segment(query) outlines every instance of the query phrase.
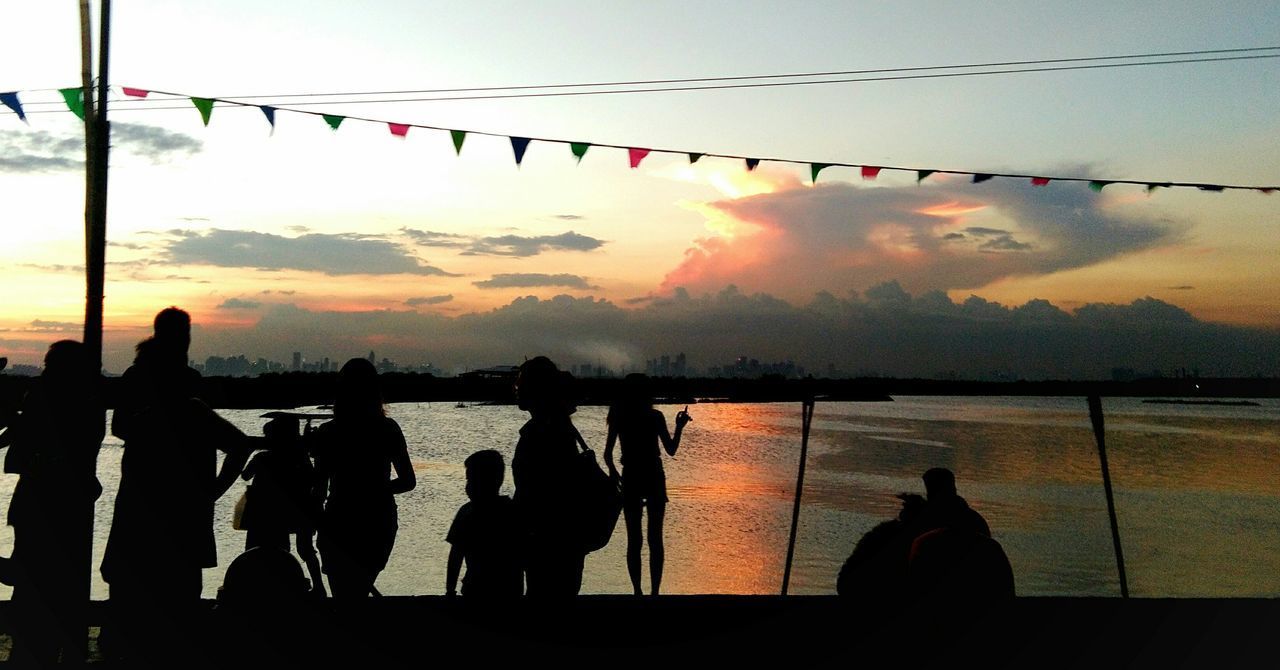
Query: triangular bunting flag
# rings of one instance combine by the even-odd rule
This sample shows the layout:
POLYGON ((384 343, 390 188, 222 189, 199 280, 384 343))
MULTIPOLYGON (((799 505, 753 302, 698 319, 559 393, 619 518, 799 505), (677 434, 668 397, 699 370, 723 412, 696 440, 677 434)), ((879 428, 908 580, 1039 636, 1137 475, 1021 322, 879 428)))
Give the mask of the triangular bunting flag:
POLYGON ((0 93, 0 102, 11 109, 18 117, 22 121, 26 122, 26 117, 18 97, 17 92, 8 92, 4 93, 0 93))
POLYGON ((330 126, 332 130, 336 131, 344 120, 345 116, 322 114, 322 117, 326 123, 330 126))
POLYGON ((937 172, 934 170, 917 170, 917 182, 918 184, 928 177, 937 172))
POLYGON ((994 176, 993 174, 983 173, 978 173, 974 174, 971 183, 981 183, 992 179, 994 176))
POLYGON ((1039 187, 1048 185, 1050 182, 1050 178, 1038 177, 1031 177, 1031 185, 1039 187))
POLYGON ((1202 185, 1198 187, 1201 191, 1218 192, 1223 192, 1225 189, 1225 187, 1220 185, 1202 185))
POLYGON ((1262 188, 1258 190, 1263 194, 1268 195, 1272 194, 1275 190, 1274 188, 1262 188))
POLYGON ((467 134, 465 131, 455 130, 450 130, 451 139, 455 149, 456 155, 459 155, 467 134))
POLYGON ((266 117, 271 127, 273 133, 275 124, 275 116, 276 108, 271 106, 263 105, 259 107, 266 117))
POLYGON ((693 165, 695 163, 706 154, 700 153, 689 153, 688 155, 689 159, 689 163, 693 165))
POLYGON ((861 175, 864 180, 875 180, 882 168, 874 166, 861 166, 861 175))
POLYGON ((572 142, 570 143, 571 151, 579 163, 587 152, 591 145, 588 143, 572 142))
POLYGON ((650 149, 630 148, 628 150, 630 166, 633 169, 637 168, 641 161, 650 153, 650 149))
POLYGON ((388 122, 388 126, 391 133, 392 134, 398 137, 406 137, 410 126, 406 124, 394 123, 388 122))
POLYGON ((816 179, 818 178, 818 174, 824 169, 831 166, 831 164, 821 163, 811 163, 811 183, 816 184, 816 179))
POLYGON ((1112 182, 1097 180, 1093 180, 1088 183, 1089 188, 1095 192, 1101 192, 1105 186, 1106 186, 1112 182))
POLYGON ((529 138, 515 137, 509 137, 517 166, 520 166, 524 155, 531 140, 529 138))
POLYGON ((1160 188, 1168 188, 1172 185, 1168 183, 1146 183, 1146 189, 1147 193, 1152 193, 1155 189, 1160 188))
POLYGON ((745 159, 746 168, 748 171, 752 171, 760 164, 760 159, 750 158, 745 159))
POLYGON ((203 120, 204 126, 208 125, 215 100, 203 98, 192 97, 191 99, 194 105, 199 111, 203 120))
POLYGON ((122 87, 123 93, 127 96, 145 98, 149 95, 149 91, 142 89, 127 87, 122 87))
POLYGON ((77 87, 71 88, 58 89, 68 107, 75 115, 83 121, 85 118, 83 99, 83 89, 77 87))

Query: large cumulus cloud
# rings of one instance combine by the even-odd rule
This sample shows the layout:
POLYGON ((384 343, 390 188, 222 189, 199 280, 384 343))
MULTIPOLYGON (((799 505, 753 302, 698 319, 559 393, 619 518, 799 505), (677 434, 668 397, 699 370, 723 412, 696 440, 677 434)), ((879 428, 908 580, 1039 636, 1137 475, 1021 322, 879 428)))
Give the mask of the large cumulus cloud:
POLYGON ((679 265, 666 276, 663 286, 668 291, 676 286, 710 291, 731 283, 751 291, 767 291, 794 299, 811 294, 815 286, 841 292, 897 278, 908 289, 975 289, 1006 277, 1044 274, 1094 264, 1113 257, 1178 241, 1183 227, 1174 222, 1147 218, 1107 205, 1108 200, 1074 183, 1032 188, 1022 180, 996 180, 979 185, 952 183, 921 186, 866 188, 843 183, 820 184, 710 203, 710 212, 734 221, 733 235, 710 236, 696 242, 679 265), (974 218, 996 223, 970 226, 974 218))

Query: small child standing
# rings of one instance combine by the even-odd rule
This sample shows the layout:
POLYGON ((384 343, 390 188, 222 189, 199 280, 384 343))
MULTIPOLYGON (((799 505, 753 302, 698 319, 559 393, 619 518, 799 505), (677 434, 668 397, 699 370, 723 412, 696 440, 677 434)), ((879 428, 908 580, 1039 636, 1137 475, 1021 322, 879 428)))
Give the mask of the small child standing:
POLYGON ((523 594, 523 583, 520 552, 520 524, 512 499, 498 493, 504 480, 505 466, 502 455, 494 450, 482 450, 472 454, 464 462, 466 473, 466 492, 470 501, 460 507, 445 538, 451 545, 447 566, 446 594, 454 597, 461 568, 465 560, 467 571, 462 580, 462 594, 468 598, 515 598, 523 594))

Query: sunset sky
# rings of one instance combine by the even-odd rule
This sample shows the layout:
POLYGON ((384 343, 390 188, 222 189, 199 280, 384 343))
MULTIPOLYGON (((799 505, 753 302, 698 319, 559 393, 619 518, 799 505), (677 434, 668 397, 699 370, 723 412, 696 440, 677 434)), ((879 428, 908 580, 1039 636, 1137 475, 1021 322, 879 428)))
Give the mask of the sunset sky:
MULTIPOLYGON (((447 132, 414 128, 402 139, 380 124, 348 119, 335 133, 318 117, 278 111, 274 132, 256 109, 217 107, 205 128, 195 107, 135 112, 116 88, 109 209, 105 366, 119 373, 157 310, 174 303, 191 311, 198 328, 191 355, 347 357, 374 349, 403 363, 434 363, 448 370, 508 363, 539 353, 633 369, 654 356, 688 350, 701 368, 744 356, 900 374, 1004 367, 1020 375, 1087 375, 1116 366, 1219 365, 1218 373, 1280 373, 1280 194, 1110 185, 1097 194, 1081 183, 996 179, 976 185, 961 177, 886 171, 870 182, 850 168, 828 168, 812 186, 807 166, 765 162, 749 173, 739 161, 654 152, 630 170, 626 151, 595 146, 578 164, 567 145, 534 141, 518 168, 506 138, 471 134, 457 157, 447 132), (1065 343, 1037 355, 1037 327, 1060 337, 1100 330, 1119 344, 1107 356, 1081 353, 1065 343), (1026 358, 1015 365, 978 345, 1002 337, 1026 358), (1169 333, 1135 343, 1125 330, 1155 323, 1169 333), (957 331, 974 338, 974 347, 937 351, 957 331), (875 356, 846 340, 881 335, 875 356)), ((114 3, 111 84, 210 97, 436 89, 751 75, 1280 46, 1280 6, 1271 2, 1127 2, 875 3, 871 2, 419 3, 224 0, 216 3, 128 0, 114 3)), ((1213 63, 733 90, 518 99, 327 105, 299 109, 507 135, 795 160, 1094 178, 1280 186, 1280 58, 1213 63)), ((53 89, 79 85, 78 6, 71 1, 7 3, 0 10, 0 92, 19 91, 29 122, 0 109, 0 356, 34 365, 52 340, 79 336, 83 313, 83 181, 80 127, 53 89)), ((284 109, 308 99, 262 98, 284 109)))

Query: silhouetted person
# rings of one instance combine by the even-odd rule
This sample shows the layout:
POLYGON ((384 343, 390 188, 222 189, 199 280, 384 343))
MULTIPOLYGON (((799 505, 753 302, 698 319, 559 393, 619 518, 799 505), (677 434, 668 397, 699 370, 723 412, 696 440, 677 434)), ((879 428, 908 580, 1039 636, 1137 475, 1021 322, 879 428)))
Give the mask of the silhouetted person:
POLYGON ((373 591, 376 578, 387 564, 399 526, 394 495, 412 490, 416 481, 404 436, 398 424, 386 416, 376 369, 367 359, 352 358, 339 371, 333 410, 334 418, 302 438, 315 457, 317 489, 325 501, 318 529, 318 545, 332 596, 348 602, 365 598, 373 591))
POLYGON ((915 600, 950 606, 971 605, 1010 598, 1014 596, 1014 581, 1011 566, 1001 546, 993 539, 988 522, 957 493, 953 472, 944 468, 930 468, 922 477, 927 491, 927 502, 921 515, 920 532, 913 542, 909 553, 908 576, 912 596, 915 600))
POLYGON ((578 517, 578 434, 570 418, 576 408, 571 388, 572 376, 562 372, 544 355, 523 362, 517 376, 516 391, 518 406, 530 413, 530 418, 522 427, 511 465, 515 488, 514 499, 524 524, 527 542, 525 554, 525 593, 532 598, 563 598, 577 595, 581 587, 585 551, 576 521, 578 517))
POLYGON ((878 524, 860 538, 851 554, 841 568, 836 585, 838 595, 875 607, 898 606, 904 603, 908 596, 908 563, 912 544, 918 534, 920 517, 926 500, 918 494, 901 493, 896 496, 903 502, 896 518, 878 524))
POLYGON ((272 419, 263 428, 269 449, 256 453, 245 467, 241 477, 251 482, 246 491, 246 503, 241 525, 247 532, 245 550, 264 545, 289 552, 291 536, 295 538, 297 553, 304 561, 310 575, 314 596, 324 597, 325 593, 320 564, 313 540, 321 503, 314 495, 314 468, 300 440, 298 419, 278 417, 272 419))
POLYGON ((948 469, 939 467, 927 470, 922 477, 926 490, 927 502, 921 522, 922 532, 935 528, 962 528, 989 537, 991 536, 990 527, 981 514, 971 508, 965 499, 957 494, 954 474, 948 469))
POLYGON ((471 454, 464 462, 466 473, 466 492, 470 501, 460 507, 445 538, 451 545, 447 564, 446 595, 455 596, 459 574, 465 561, 466 573, 462 580, 462 595, 470 599, 516 598, 523 593, 523 578, 520 551, 520 524, 513 500, 499 493, 504 477, 505 465, 501 454, 495 450, 482 450, 471 454))
POLYGON ((156 654, 158 658, 192 651, 183 637, 191 634, 190 623, 199 606, 202 587, 202 569, 218 564, 213 530, 214 502, 233 484, 247 458, 250 439, 198 399, 200 374, 186 365, 190 339, 190 316, 174 306, 158 313, 154 322, 154 336, 137 344, 134 364, 123 374, 112 422, 112 433, 124 441, 120 483, 101 572, 110 589, 114 628, 107 630, 112 655, 156 654), (227 452, 219 470, 217 450, 227 452))
POLYGON ((676 413, 674 437, 668 430, 664 415, 653 407, 653 400, 648 388, 648 378, 642 374, 628 374, 624 381, 621 396, 610 408, 607 417, 608 435, 604 457, 612 479, 621 481, 624 515, 627 533, 627 566, 635 595, 642 595, 641 582, 642 576, 641 551, 644 538, 641 527, 643 510, 648 510, 648 534, 652 595, 658 595, 664 567, 663 525, 667 498, 665 477, 658 444, 672 457, 677 453, 684 427, 691 419, 685 410, 676 413), (620 476, 612 460, 615 442, 620 442, 622 471, 620 476))
POLYGON ((96 476, 96 461, 105 430, 105 413, 98 394, 98 379, 82 343, 70 340, 55 341, 46 354, 43 372, 24 399, 23 410, 10 429, 11 446, 5 460, 5 472, 20 474, 8 512, 8 523, 14 528, 15 544, 9 571, 14 588, 12 599, 15 640, 11 658, 26 664, 40 666, 55 663, 61 651, 63 662, 76 663, 85 661, 88 630, 85 612, 89 597, 92 525, 95 502, 102 490, 96 476))

